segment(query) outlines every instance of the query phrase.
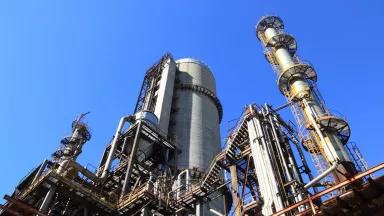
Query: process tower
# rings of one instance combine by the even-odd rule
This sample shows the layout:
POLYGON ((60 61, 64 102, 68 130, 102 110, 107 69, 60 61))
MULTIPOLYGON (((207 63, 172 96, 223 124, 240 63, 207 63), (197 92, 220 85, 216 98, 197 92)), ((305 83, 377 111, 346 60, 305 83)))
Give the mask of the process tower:
POLYGON ((315 165, 319 173, 325 175, 333 172, 334 182, 338 183, 357 173, 344 145, 348 142, 350 134, 350 129, 348 123, 343 119, 332 114, 326 106, 319 92, 316 87, 317 75, 316 71, 311 65, 300 60, 296 54, 297 48, 297 44, 294 37, 284 32, 284 26, 283 22, 279 17, 273 16, 262 17, 256 27, 257 37, 265 47, 265 54, 268 61, 273 67, 277 73, 278 78, 277 83, 280 90, 291 104, 293 112, 296 118, 303 144, 308 151, 312 154, 315 165))
POLYGON ((108 216, 112 215, 131 216, 212 216, 313 215, 382 215, 384 211, 384 176, 374 178, 373 173, 384 169, 384 163, 369 169, 356 145, 349 143, 350 129, 346 121, 330 112, 316 86, 317 74, 313 67, 298 58, 296 40, 284 31, 283 21, 275 15, 261 18, 256 28, 257 36, 264 46, 266 57, 277 73, 279 89, 289 102, 281 106, 250 104, 245 106, 235 125, 226 136, 224 148, 220 144, 220 125, 223 115, 223 108, 217 96, 215 79, 212 72, 206 64, 191 58, 176 60, 169 54, 165 54, 160 60, 146 71, 133 113, 122 116, 111 139, 106 145, 99 164, 95 169, 83 166, 76 160, 82 152, 82 148, 91 137, 88 127, 84 121, 85 113, 72 122, 71 134, 62 139, 58 150, 53 153, 51 158, 43 161, 20 181, 12 194, 3 196, 7 203, 0 205, 0 216, 108 216), (283 119, 279 112, 286 107, 291 107, 297 125, 283 119), (307 152, 311 157, 318 175, 313 175, 306 159, 307 152))

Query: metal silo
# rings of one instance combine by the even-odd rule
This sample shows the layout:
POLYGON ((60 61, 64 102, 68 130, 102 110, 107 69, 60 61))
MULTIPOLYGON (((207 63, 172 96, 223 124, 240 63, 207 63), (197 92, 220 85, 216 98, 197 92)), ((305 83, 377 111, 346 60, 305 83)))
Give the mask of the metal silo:
MULTIPOLYGON (((191 185, 200 181, 211 162, 216 155, 221 150, 220 143, 220 133, 219 126, 222 116, 222 107, 216 95, 216 84, 212 73, 207 65, 197 60, 189 58, 186 58, 176 61, 177 68, 173 98, 171 120, 169 130, 169 134, 177 136, 177 142, 180 153, 177 157, 176 164, 180 174, 177 183, 177 187, 181 187, 185 186, 185 193, 190 189, 191 185)), ((208 211, 207 205, 200 206, 198 203, 195 208, 195 215, 212 215, 208 211)), ((220 199, 209 203, 212 208, 223 210, 223 201, 220 199)))
POLYGON ((170 132, 177 136, 177 142, 181 151, 177 164, 179 169, 196 169, 203 172, 209 165, 214 156, 220 151, 220 136, 219 125, 222 114, 222 108, 216 96, 216 87, 215 80, 211 71, 206 65, 199 61, 190 58, 187 58, 176 61, 178 70, 176 74, 176 82, 174 96, 174 102, 172 108, 174 111, 170 128, 170 132))

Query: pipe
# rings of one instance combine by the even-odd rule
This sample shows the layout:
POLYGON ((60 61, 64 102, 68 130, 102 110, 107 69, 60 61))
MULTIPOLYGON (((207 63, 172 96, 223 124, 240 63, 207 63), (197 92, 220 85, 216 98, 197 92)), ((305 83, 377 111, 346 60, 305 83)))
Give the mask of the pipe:
POLYGON ((36 174, 33 180, 32 181, 33 184, 38 178, 39 177, 40 177, 46 166, 48 162, 48 161, 49 160, 45 159, 42 164, 41 164, 39 169, 36 174))
POLYGON ((68 158, 67 160, 65 160, 59 163, 59 168, 57 169, 57 173, 60 174, 64 171, 65 168, 67 168, 69 162, 68 158))
POLYGON ((137 127, 133 144, 131 151, 130 157, 128 158, 126 175, 125 176, 124 184, 123 184, 121 196, 124 196, 129 188, 129 179, 131 175, 133 164, 133 159, 136 153, 138 146, 138 141, 139 139, 142 122, 140 119, 137 127))
POLYGON ((40 212, 45 213, 46 213, 54 195, 56 191, 56 185, 51 185, 51 187, 47 193, 39 209, 40 212))
POLYGON ((57 171, 58 174, 62 174, 64 171, 64 169, 66 169, 69 167, 71 167, 75 169, 76 171, 81 173, 88 178, 95 182, 101 181, 100 180, 100 178, 95 174, 87 169, 76 162, 72 160, 65 160, 59 164, 61 165, 57 171))
MULTIPOLYGON (((185 175, 185 188, 186 192, 187 192, 189 188, 190 180, 189 169, 187 169, 183 170, 183 171, 179 173, 177 180, 180 188, 182 188, 183 187, 182 182, 182 176, 185 175)), ((180 197, 181 189, 177 192, 176 198, 177 197, 178 200, 180 197)))
POLYGON ((99 177, 95 176, 97 175, 95 174, 79 164, 77 162, 73 161, 68 161, 68 166, 71 166, 76 170, 81 173, 88 178, 95 182, 98 182, 100 180, 99 177))
MULTIPOLYGON (((285 174, 288 183, 294 179, 300 182, 299 179, 295 178, 293 178, 288 167, 288 163, 290 162, 287 162, 282 151, 283 146, 282 145, 279 139, 279 137, 276 131, 275 125, 271 114, 269 114, 269 120, 271 127, 277 146, 278 155, 280 155, 281 162, 284 168, 286 173, 285 174)), ((290 187, 296 201, 301 201, 302 199, 302 194, 298 193, 297 192, 296 187, 292 184, 290 184, 290 187)), ((294 169, 295 170, 296 167, 291 167, 293 172, 294 169)), ((292 156, 288 154, 289 159, 292 156)), ((266 107, 267 112, 268 111, 268 107, 266 107)))
POLYGON ((125 122, 126 122, 133 118, 132 117, 131 115, 127 115, 127 116, 122 117, 120 121, 117 129, 115 133, 114 138, 112 142, 110 151, 105 164, 104 165, 104 169, 102 173, 101 177, 103 180, 106 176, 111 165, 113 156, 116 150, 118 140, 122 130, 125 122))
POLYGON ((218 216, 225 216, 225 215, 211 208, 209 208, 209 211, 218 216))
POLYGON ((325 177, 329 174, 336 169, 339 164, 337 161, 336 163, 335 163, 329 168, 318 176, 312 180, 304 186, 304 189, 307 189, 315 184, 325 177))
POLYGON ((203 216, 203 209, 202 202, 200 201, 196 203, 195 208, 195 216, 203 216))

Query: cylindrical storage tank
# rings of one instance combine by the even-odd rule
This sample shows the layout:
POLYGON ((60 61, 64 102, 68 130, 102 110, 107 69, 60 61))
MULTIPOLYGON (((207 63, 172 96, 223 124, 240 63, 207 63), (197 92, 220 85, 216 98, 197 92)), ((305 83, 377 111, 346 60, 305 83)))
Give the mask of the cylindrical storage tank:
POLYGON ((206 65, 196 59, 187 58, 176 61, 178 70, 176 74, 176 80, 173 108, 172 121, 173 123, 170 128, 172 134, 176 135, 178 147, 182 152, 178 156, 177 165, 179 169, 191 169, 196 168, 200 171, 205 171, 208 167, 214 157, 220 150, 220 137, 219 126, 222 110, 221 106, 216 96, 216 84, 212 73, 206 65))
MULTIPOLYGON (((181 153, 177 155, 177 166, 180 171, 187 169, 194 169, 189 178, 191 184, 196 183, 207 169, 216 155, 221 151, 219 126, 222 116, 222 107, 216 95, 216 85, 214 77, 208 66, 197 60, 188 58, 176 60, 177 68, 172 108, 171 121, 169 129, 169 133, 176 136, 176 142, 181 153)), ((222 199, 217 199, 209 203, 210 207, 220 212, 224 212, 224 203, 222 199)), ((204 216, 215 215, 208 210, 207 205, 196 207, 196 215, 204 216)))

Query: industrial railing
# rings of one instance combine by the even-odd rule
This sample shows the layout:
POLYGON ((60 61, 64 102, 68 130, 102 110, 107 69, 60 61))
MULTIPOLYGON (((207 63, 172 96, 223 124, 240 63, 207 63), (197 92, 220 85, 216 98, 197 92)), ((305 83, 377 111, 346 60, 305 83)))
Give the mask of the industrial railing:
POLYGON ((311 211, 314 216, 318 213, 318 209, 316 209, 314 202, 315 200, 319 200, 320 199, 328 194, 345 187, 352 184, 352 183, 356 182, 361 179, 383 169, 384 169, 384 163, 383 163, 371 168, 364 172, 358 174, 338 184, 324 190, 313 195, 307 195, 309 196, 305 199, 280 211, 272 215, 274 216, 283 215, 288 213, 294 210, 298 207, 302 205, 309 205, 311 211))

